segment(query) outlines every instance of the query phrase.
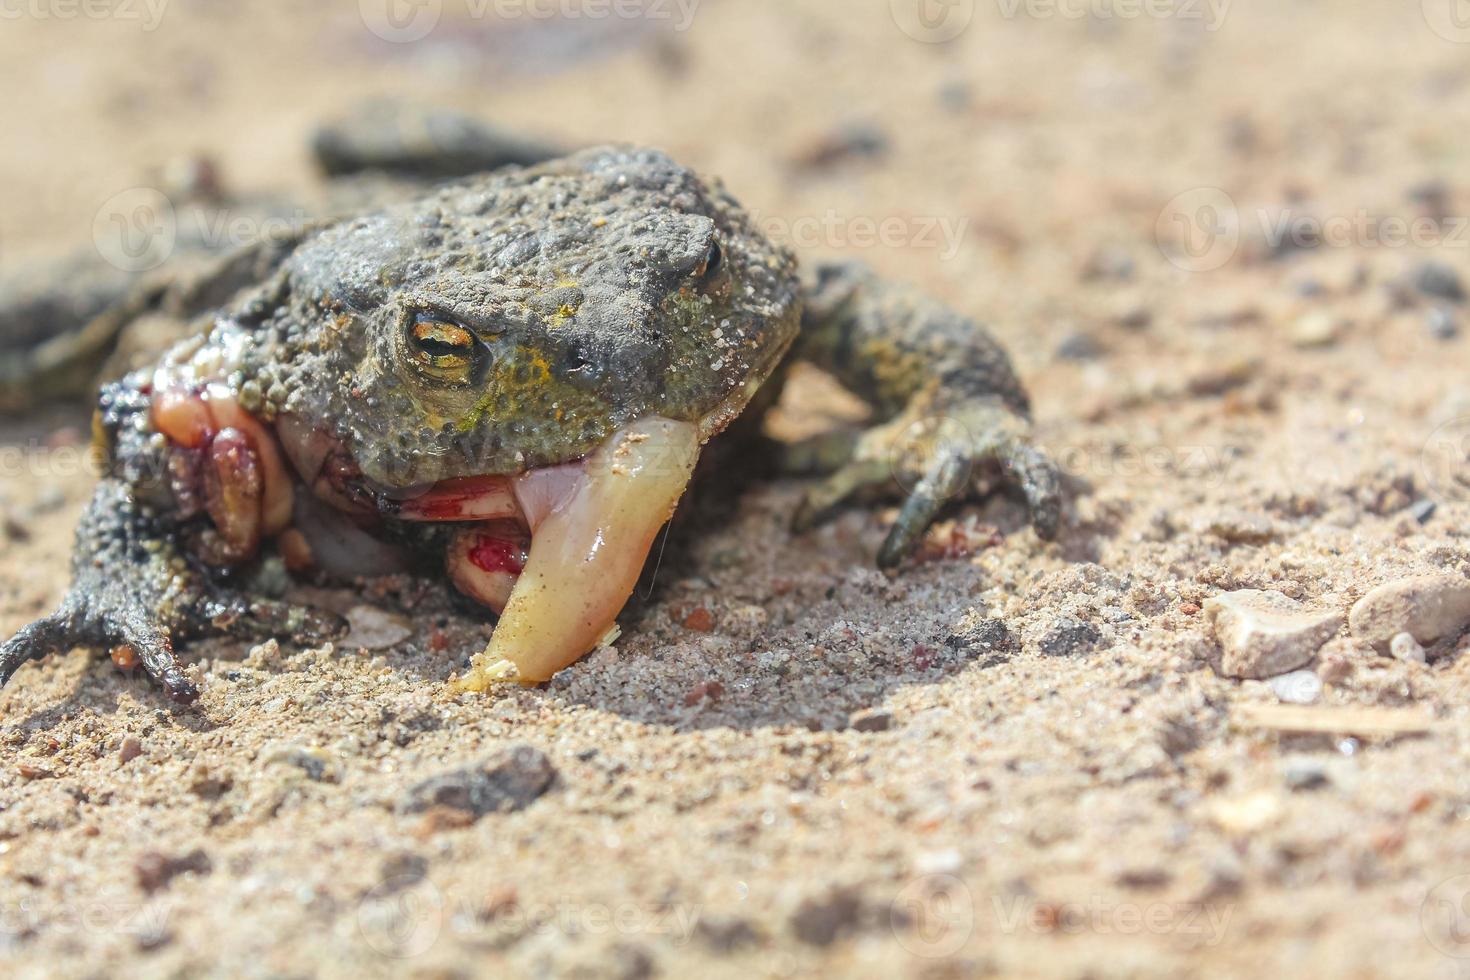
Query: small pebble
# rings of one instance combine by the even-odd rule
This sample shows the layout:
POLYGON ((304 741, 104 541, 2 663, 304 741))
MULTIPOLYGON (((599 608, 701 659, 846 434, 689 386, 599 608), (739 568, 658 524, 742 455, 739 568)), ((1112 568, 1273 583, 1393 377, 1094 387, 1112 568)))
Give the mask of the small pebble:
POLYGON ((1084 281, 1109 280, 1124 282, 1132 279, 1135 273, 1135 263, 1130 253, 1121 247, 1114 245, 1104 245, 1096 249, 1084 263, 1081 269, 1081 277, 1084 281))
POLYGON ((1288 788, 1294 791, 1312 790, 1326 786, 1330 781, 1325 768, 1321 762, 1313 759, 1299 759, 1288 762, 1283 773, 1283 778, 1288 788))
POLYGON ((135 861, 134 872, 140 888, 145 892, 151 894, 168 886, 173 879, 184 873, 193 873, 197 875, 208 875, 212 870, 212 862, 202 849, 196 849, 181 857, 171 857, 156 851, 145 852, 135 861))
POLYGON ((1043 655, 1050 657, 1070 657, 1090 653, 1102 643, 1103 637, 1099 629, 1095 626, 1072 617, 1061 617, 1043 636, 1038 644, 1043 655))
POLYGON ((747 920, 739 918, 726 918, 701 914, 696 923, 696 934, 709 948, 718 953, 725 954, 747 947, 756 946, 761 942, 762 936, 758 929, 747 920))
POLYGON ((1172 880, 1172 875, 1167 868, 1152 865, 1123 869, 1114 875, 1114 882, 1125 888, 1146 891, 1158 890, 1168 885, 1172 880))
POLYGON ((54 487, 47 487, 39 493, 34 505, 34 511, 39 514, 44 514, 58 510, 66 505, 66 496, 60 488, 54 487))
POLYGON ((1270 518, 1262 514, 1230 510, 1214 514, 1203 523, 1200 530, 1213 535, 1233 544, 1264 544, 1278 537, 1279 529, 1270 518))
POLYGON ((1412 285, 1423 295, 1456 303, 1463 303, 1466 296, 1461 278, 1457 270, 1443 262, 1427 261, 1419 265, 1412 274, 1412 285))
POLYGON ((389 856, 382 861, 379 872, 380 889, 384 889, 386 893, 391 893, 411 887, 421 881, 427 876, 429 864, 426 858, 411 852, 403 851, 389 856))
POLYGON ((1402 661, 1420 664, 1427 664, 1427 655, 1423 646, 1408 632, 1396 634, 1390 642, 1390 652, 1394 658, 1402 661))
POLYGON ((789 925, 796 938, 807 945, 827 947, 841 937, 855 931, 864 915, 863 903, 857 892, 847 889, 835 889, 824 896, 809 898, 800 903, 789 918, 789 925))
POLYGON ((1245 797, 1218 799, 1209 806, 1209 814, 1217 825, 1227 833, 1240 836, 1246 836, 1258 833, 1278 820, 1283 810, 1282 802, 1276 793, 1262 790, 1245 797))
POLYGON ((1103 355, 1104 351, 1103 347, 1095 338, 1083 333, 1073 333, 1062 340, 1057 349, 1056 355, 1060 360, 1079 362, 1095 360, 1103 355))
POLYGON ((1318 349, 1332 346, 1338 339, 1341 322, 1337 317, 1325 311, 1317 311, 1307 314, 1298 319, 1291 329, 1290 338, 1293 345, 1300 349, 1318 349))
POLYGON ((945 110, 956 113, 966 112, 973 108, 975 103, 975 94, 973 86, 966 80, 953 80, 944 84, 939 91, 939 103, 945 110))
POLYGON ((849 726, 853 731, 868 733, 882 732, 890 730, 893 725, 893 715, 885 710, 869 709, 854 713, 849 720, 849 726))
POLYGON ((982 660, 982 666, 993 666, 1006 661, 1019 649, 1015 636, 1002 620, 995 619, 976 619, 956 627, 945 639, 945 645, 969 658, 982 660))
POLYGON ((360 605, 350 610, 346 616, 351 631, 342 644, 348 649, 359 648, 370 650, 382 650, 391 648, 412 637, 412 628, 407 618, 372 606, 360 605))
POLYGON ((1271 678, 1268 683, 1278 700, 1284 703, 1305 705, 1315 703, 1320 696, 1323 684, 1320 678, 1315 672, 1308 670, 1301 670, 1271 678))
POLYGON ((143 750, 140 740, 133 736, 126 736, 119 747, 119 759, 121 764, 125 764, 141 755, 143 750))
POLYGON ((1451 310, 1441 307, 1437 307, 1429 312, 1426 319, 1426 326, 1431 336, 1440 340, 1452 340, 1458 337, 1460 330, 1457 318, 1451 310))
POLYGON ((1431 520, 1437 511, 1438 505, 1436 501, 1428 499, 1422 499, 1410 506, 1410 515, 1421 525, 1426 524, 1431 520))
POLYGON ((716 703, 723 698, 725 691, 724 687, 717 679, 698 683, 685 694, 684 703, 686 707, 692 707, 702 702, 716 703))
POLYGON ((1139 303, 1122 306, 1118 309, 1114 319, 1115 324, 1121 328, 1133 331, 1140 331, 1147 330, 1153 323, 1153 312, 1145 305, 1139 303))
POLYGON ((707 608, 701 606, 692 610, 684 617, 682 624, 685 628, 695 632, 708 633, 713 631, 715 627, 713 615, 707 608))
POLYGON ((13 515, 7 512, 0 520, 0 530, 8 540, 21 543, 29 541, 32 537, 30 530, 23 522, 13 515))
POLYGON ((875 125, 860 122, 845 124, 823 135, 796 153, 794 160, 795 165, 801 170, 823 170, 856 160, 874 160, 882 157, 889 151, 891 143, 886 133, 875 125))
POLYGON ((269 749, 264 758, 264 765, 285 765, 298 769, 313 781, 334 784, 341 782, 345 767, 341 760, 327 750, 316 747, 289 744, 269 749))
POLYGON ((529 806, 549 789, 556 777, 556 770, 547 756, 538 749, 523 745, 497 753, 479 765, 453 770, 423 781, 410 788, 398 809, 404 813, 421 813, 437 806, 463 811, 477 819, 491 813, 519 811, 529 806))

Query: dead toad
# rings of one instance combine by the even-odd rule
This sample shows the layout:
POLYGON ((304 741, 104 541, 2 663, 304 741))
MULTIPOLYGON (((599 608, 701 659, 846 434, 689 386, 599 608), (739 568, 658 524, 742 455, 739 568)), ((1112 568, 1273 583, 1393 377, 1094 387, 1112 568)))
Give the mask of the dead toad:
POLYGON ((767 240, 727 192, 652 149, 596 148, 536 166, 467 179, 368 215, 313 228, 257 256, 257 278, 154 366, 103 387, 95 425, 106 468, 76 536, 73 588, 56 611, 0 646, 0 684, 27 661, 76 646, 97 646, 141 663, 176 701, 199 697, 176 654, 176 643, 212 634, 319 641, 337 633, 337 617, 241 591, 242 571, 274 546, 290 568, 350 578, 409 569, 427 551, 441 556, 456 587, 500 615, 489 645, 459 684, 480 691, 496 680, 544 681, 595 647, 612 629, 659 531, 684 493, 703 445, 733 421, 773 404, 788 361, 802 358, 826 370, 872 405, 878 423, 849 445, 797 514, 798 528, 814 525, 859 491, 894 482, 898 442, 926 444, 926 452, 900 454, 917 472, 878 562, 892 568, 910 552, 941 508, 989 465, 1025 493, 1038 533, 1053 536, 1061 514, 1058 471, 1028 440, 1027 399, 1003 351, 980 325, 913 291, 880 283, 856 266, 822 266, 803 281, 791 254, 767 240))

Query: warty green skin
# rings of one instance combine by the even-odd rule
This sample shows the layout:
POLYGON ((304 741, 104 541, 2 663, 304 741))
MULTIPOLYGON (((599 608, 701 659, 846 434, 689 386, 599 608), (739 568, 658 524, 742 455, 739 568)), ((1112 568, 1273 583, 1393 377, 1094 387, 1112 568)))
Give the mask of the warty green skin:
MULTIPOLYGON (((76 540, 73 588, 58 611, 0 646, 0 684, 25 662, 74 646, 131 646, 172 697, 187 704, 199 696, 175 654, 174 641, 215 632, 321 639, 341 626, 330 617, 231 590, 197 559, 192 545, 207 518, 181 518, 168 494, 166 441, 152 427, 149 405, 156 382, 221 385, 268 425, 288 415, 330 435, 349 452, 373 491, 391 495, 455 477, 507 474, 578 460, 635 419, 658 416, 696 423, 708 437, 727 426, 769 381, 758 407, 772 402, 788 354, 824 366, 874 407, 876 426, 825 463, 836 471, 812 490, 797 525, 817 522, 858 491, 902 479, 911 490, 879 562, 890 567, 911 551, 941 507, 993 463, 1026 494, 1039 533, 1056 533, 1061 501, 1057 471, 1026 438, 1027 398, 1004 352, 983 328, 916 291, 883 283, 858 266, 821 266, 803 284, 793 255, 765 238, 731 195, 655 150, 600 147, 534 167, 470 179, 364 216, 301 232, 299 241, 273 244, 256 282, 208 320, 208 330, 165 356, 158 371, 141 371, 103 390, 98 415, 108 466, 76 540), (474 335, 474 361, 451 375, 425 368, 410 348, 411 329, 423 317, 458 324, 474 335), (958 424, 963 440, 949 439, 910 471, 892 455, 896 434, 930 431, 936 419, 958 424)), ((390 522, 389 533, 435 545, 443 531, 390 522)))

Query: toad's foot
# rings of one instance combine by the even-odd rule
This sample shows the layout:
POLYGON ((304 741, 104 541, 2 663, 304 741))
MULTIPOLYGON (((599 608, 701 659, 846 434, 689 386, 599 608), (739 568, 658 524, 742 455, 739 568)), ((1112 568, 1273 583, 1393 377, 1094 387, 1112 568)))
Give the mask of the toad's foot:
POLYGON ((346 625, 332 614, 218 588, 176 549, 176 527, 140 504, 121 482, 108 478, 101 483, 78 530, 73 587, 54 614, 31 625, 0 646, 0 687, 26 662, 79 646, 107 649, 119 665, 139 665, 175 701, 187 705, 197 700, 200 692, 176 654, 175 642, 219 634, 248 639, 285 635, 302 644, 321 642, 343 634, 346 625))
POLYGON ((912 552, 942 508, 996 470, 1027 497, 1035 529, 1044 539, 1054 537, 1061 521, 1061 482, 1058 468, 1032 442, 1028 421, 1029 402, 1006 354, 983 327, 916 290, 881 281, 860 265, 839 264, 820 267, 810 285, 799 355, 830 372, 871 405, 879 424, 845 446, 841 438, 827 438, 790 455, 833 474, 811 491, 795 519, 798 531, 820 522, 861 490, 899 482, 907 493, 900 515, 879 555, 879 566, 893 568, 912 552))
POLYGON ((945 506, 982 487, 992 485, 995 477, 1019 490, 1027 501, 1033 525, 1040 536, 1051 540, 1060 528, 1062 505, 1060 470, 1030 439, 1027 422, 1003 405, 981 401, 950 410, 941 416, 915 419, 909 414, 865 432, 856 442, 848 459, 806 495, 793 521, 796 531, 804 531, 826 520, 861 491, 887 488, 896 482, 905 492, 900 513, 879 553, 877 562, 881 568, 895 568, 916 549, 928 528, 945 506))

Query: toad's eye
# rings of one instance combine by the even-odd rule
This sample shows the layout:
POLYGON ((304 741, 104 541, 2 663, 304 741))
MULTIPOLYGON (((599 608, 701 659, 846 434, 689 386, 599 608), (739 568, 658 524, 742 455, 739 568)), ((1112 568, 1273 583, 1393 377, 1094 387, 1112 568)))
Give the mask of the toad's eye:
POLYGON ((723 278, 726 266, 726 261, 724 249, 718 240, 714 239, 710 244, 708 251, 695 270, 695 276, 707 285, 720 283, 723 278))
POLYGON ((439 379, 452 382, 467 382, 470 378, 470 372, 480 348, 479 340, 472 332, 460 325, 432 314, 418 314, 409 325, 407 339, 415 361, 426 372, 439 379))

